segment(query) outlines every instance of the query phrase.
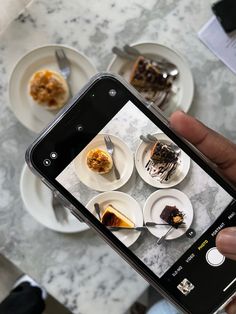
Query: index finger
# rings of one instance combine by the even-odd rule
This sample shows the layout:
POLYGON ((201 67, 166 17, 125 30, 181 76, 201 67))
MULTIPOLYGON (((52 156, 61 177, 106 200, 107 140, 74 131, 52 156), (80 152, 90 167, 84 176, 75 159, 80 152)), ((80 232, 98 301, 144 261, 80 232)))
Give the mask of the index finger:
POLYGON ((171 127, 177 131, 181 135, 191 143, 209 159, 216 164, 231 181, 236 181, 236 145, 225 138, 221 135, 210 129, 200 122, 193 117, 189 116, 182 112, 175 112, 170 119, 170 123, 171 127))

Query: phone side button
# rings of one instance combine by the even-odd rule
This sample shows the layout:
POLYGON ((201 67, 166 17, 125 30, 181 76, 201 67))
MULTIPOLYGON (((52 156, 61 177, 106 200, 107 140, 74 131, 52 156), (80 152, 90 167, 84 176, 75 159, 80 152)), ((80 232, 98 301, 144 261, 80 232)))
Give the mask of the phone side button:
POLYGON ((54 190, 55 190, 54 186, 51 185, 48 181, 43 178, 41 180, 49 189, 53 191, 54 190))
POLYGON ((72 209, 71 212, 80 222, 84 223, 85 221, 81 218, 83 217, 78 216, 80 215, 72 209))

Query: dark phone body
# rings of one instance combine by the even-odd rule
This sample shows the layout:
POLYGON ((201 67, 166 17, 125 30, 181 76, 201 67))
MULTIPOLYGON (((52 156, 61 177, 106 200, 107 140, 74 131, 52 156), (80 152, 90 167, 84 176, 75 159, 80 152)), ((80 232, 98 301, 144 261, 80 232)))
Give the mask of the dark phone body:
POLYGON ((34 143, 29 148, 26 154, 26 160, 32 171, 42 179, 51 189, 59 191, 59 195, 64 203, 69 207, 71 211, 78 219, 87 223, 99 233, 106 242, 110 245, 135 269, 151 284, 162 294, 174 303, 185 313, 194 313, 201 314, 214 313, 220 306, 230 298, 235 291, 233 288, 226 293, 224 299, 220 300, 214 300, 219 303, 209 304, 206 309, 199 311, 195 308, 191 308, 175 296, 171 289, 165 281, 159 278, 107 229, 77 200, 64 188, 58 183, 55 179, 61 172, 84 148, 94 137, 129 100, 140 110, 154 123, 176 143, 221 186, 235 199, 236 195, 235 188, 228 182, 224 180, 214 167, 212 167, 208 160, 197 151, 187 142, 176 134, 170 128, 167 121, 163 116, 158 109, 147 103, 140 97, 138 93, 117 77, 109 74, 102 74, 97 76, 80 92, 78 96, 71 101, 71 105, 65 108, 56 118, 49 127, 45 129, 34 143), (43 164, 43 160, 49 156, 51 152, 57 152, 58 158, 52 165, 47 167, 43 164), (115 98, 109 96, 109 89, 115 89, 117 93, 115 98), (78 133, 78 126, 83 126, 78 133))
POLYGON ((217 18, 221 24, 226 33, 230 33, 236 30, 236 1, 234 0, 221 0, 212 5, 212 9, 217 18))

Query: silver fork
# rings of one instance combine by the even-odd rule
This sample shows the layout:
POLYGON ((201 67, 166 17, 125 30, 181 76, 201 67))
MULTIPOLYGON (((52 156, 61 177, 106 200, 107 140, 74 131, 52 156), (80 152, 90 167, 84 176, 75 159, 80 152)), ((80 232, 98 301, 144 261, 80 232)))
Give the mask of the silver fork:
POLYGON ((71 70, 71 66, 70 62, 65 53, 63 49, 62 48, 58 48, 55 50, 55 54, 60 71, 62 75, 65 79, 67 83, 69 91, 69 95, 70 99, 72 97, 72 93, 70 83, 71 70))
POLYGON ((60 223, 63 224, 68 222, 68 214, 66 209, 60 200, 55 192, 53 192, 52 197, 52 205, 56 220, 60 223))
POLYGON ((119 180, 120 178, 120 174, 118 170, 114 161, 113 154, 114 156, 114 147, 113 143, 108 135, 107 135, 103 137, 105 138, 104 139, 106 147, 108 152, 111 156, 112 158, 114 171, 116 179, 119 180))

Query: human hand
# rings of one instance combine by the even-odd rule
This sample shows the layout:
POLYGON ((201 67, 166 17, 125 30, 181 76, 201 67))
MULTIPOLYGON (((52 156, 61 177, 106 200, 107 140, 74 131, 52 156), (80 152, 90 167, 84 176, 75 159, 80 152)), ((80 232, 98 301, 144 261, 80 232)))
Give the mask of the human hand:
MULTIPOLYGON (((236 145, 221 135, 210 129, 197 120, 181 112, 175 112, 170 119, 170 126, 191 143, 209 159, 218 166, 224 176, 234 184, 236 184, 236 145)), ((217 236, 216 241, 216 245, 218 249, 222 254, 231 259, 236 260, 236 227, 231 227, 222 230, 217 236)), ((236 299, 227 304, 226 311, 229 314, 236 314, 236 299)))

